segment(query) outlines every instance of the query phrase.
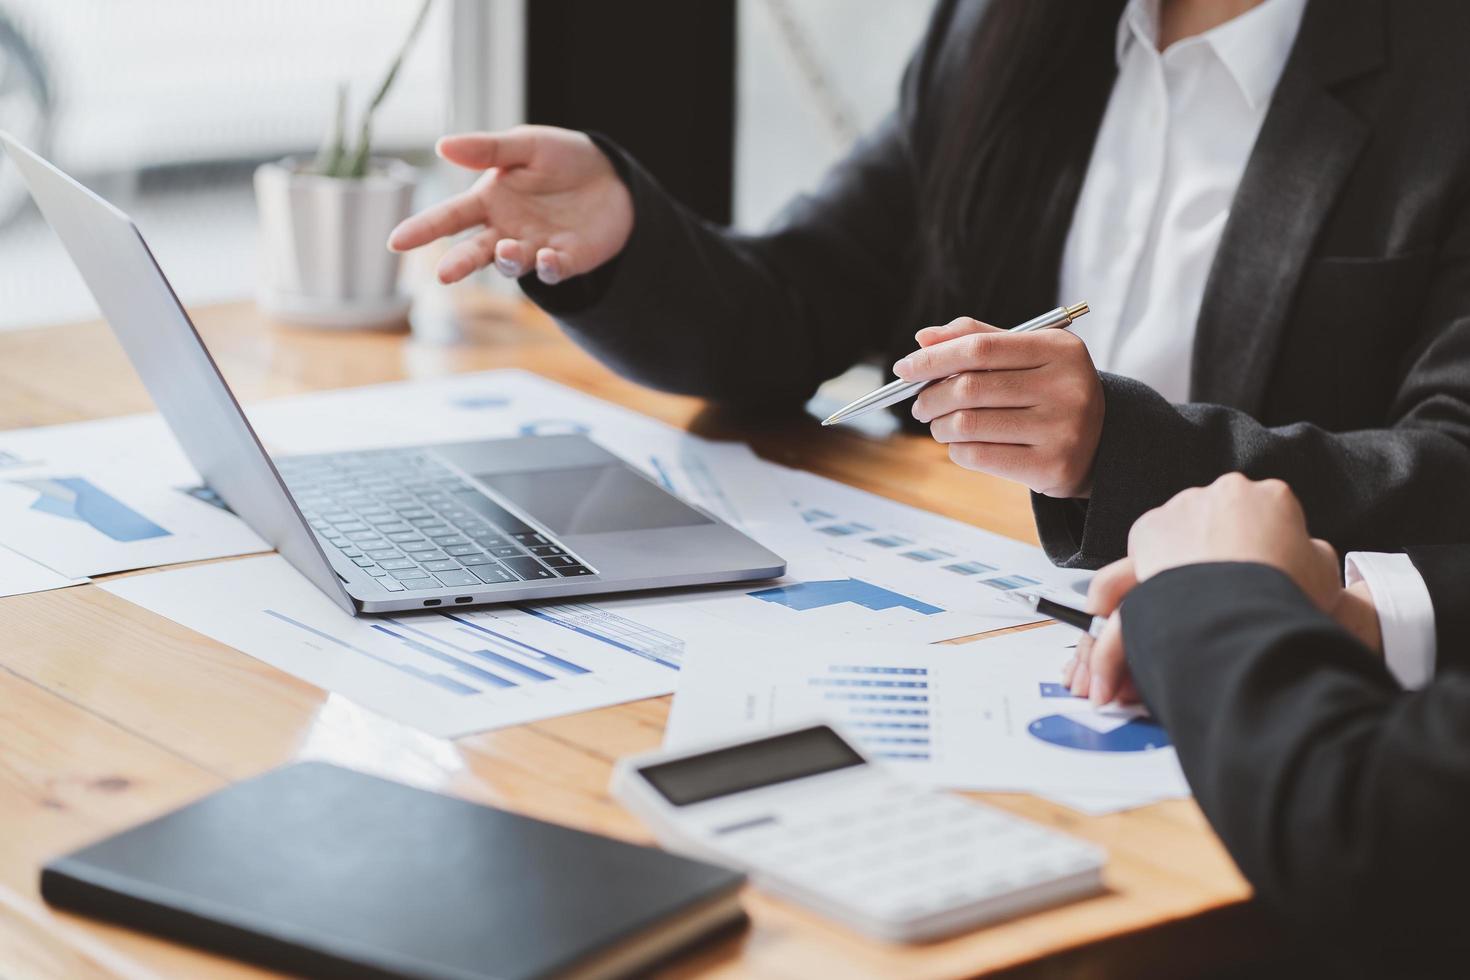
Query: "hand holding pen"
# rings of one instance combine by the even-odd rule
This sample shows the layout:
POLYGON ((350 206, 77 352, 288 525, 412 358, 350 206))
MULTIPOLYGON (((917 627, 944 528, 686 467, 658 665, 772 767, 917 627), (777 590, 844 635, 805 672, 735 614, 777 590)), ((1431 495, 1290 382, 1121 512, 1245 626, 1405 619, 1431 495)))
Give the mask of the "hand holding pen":
MULTIPOLYGON (((1090 494, 1093 462, 1102 428, 1104 402, 1101 381, 1083 341, 1064 328, 1087 311, 1086 303, 1069 308, 1063 307, 1008 332, 970 318, 959 318, 943 326, 924 328, 915 337, 921 348, 893 365, 899 381, 888 387, 886 397, 876 392, 855 404, 880 402, 908 383, 922 388, 912 410, 915 418, 928 424, 935 440, 948 446, 950 458, 962 467, 1019 481, 1038 493, 1056 497, 1084 497, 1090 494)), ((843 421, 860 413, 842 411, 830 421, 843 421)))

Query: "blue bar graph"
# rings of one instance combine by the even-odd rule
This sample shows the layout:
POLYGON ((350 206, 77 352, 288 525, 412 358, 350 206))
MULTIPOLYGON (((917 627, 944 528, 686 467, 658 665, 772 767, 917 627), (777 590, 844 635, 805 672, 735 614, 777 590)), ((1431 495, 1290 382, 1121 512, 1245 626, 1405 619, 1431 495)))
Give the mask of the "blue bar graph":
MULTIPOLYGON (((451 643, 447 640, 428 633, 403 621, 387 618, 387 621, 404 631, 413 633, 432 643, 438 643, 462 655, 486 660, 492 664, 513 670, 531 679, 540 681, 553 680, 552 676, 522 663, 489 650, 467 648, 451 643)), ((477 634, 470 632, 471 636, 479 639, 477 634)))
POLYGON ((1005 591, 1021 588, 1027 586, 1037 586, 1041 584, 1038 580, 1022 575, 1014 575, 1007 577, 1002 577, 986 580, 981 583, 994 589, 1005 591))
POLYGON ((588 604, 575 603, 537 606, 526 605, 516 606, 519 610, 577 633, 675 670, 679 669, 684 645, 682 640, 588 604))
POLYGON ((866 744, 899 745, 929 745, 931 740, 927 737, 905 736, 868 736, 861 739, 866 744))
POLYGON ((863 693, 853 692, 828 692, 823 695, 827 700, 858 701, 893 702, 928 702, 928 695, 863 693))
POLYGON ((869 532, 875 530, 870 526, 856 522, 846 524, 832 525, 818 529, 821 533, 836 537, 843 537, 862 532, 869 532))
POLYGON ((930 714, 928 708, 882 707, 855 706, 848 709, 849 713, 858 716, 890 716, 926 717, 930 714))
POLYGON ((490 629, 476 622, 451 613, 443 613, 442 616, 472 630, 511 645, 518 650, 547 664, 569 673, 578 675, 592 673, 588 669, 565 659, 490 629))
POLYGON ((912 540, 898 535, 889 534, 867 539, 867 543, 884 548, 895 548, 915 543, 912 540))
POLYGON ((925 563, 954 557, 953 553, 948 552, 935 548, 931 548, 902 553, 902 557, 918 562, 925 563))
POLYGON ((335 645, 359 654, 393 669, 435 685, 458 695, 471 695, 480 694, 479 690, 442 675, 428 673, 410 665, 398 663, 380 656, 340 638, 317 629, 274 610, 264 609, 265 614, 335 645))
POLYGON ((857 729, 870 730, 929 730, 930 725, 926 722, 890 722, 860 721, 858 722, 848 722, 846 727, 857 729))
POLYGON ((372 628, 398 640, 412 650, 439 661, 485 682, 494 687, 503 689, 518 686, 515 682, 435 649, 425 644, 375 623, 372 628))
POLYGON ((927 681, 878 680, 851 678, 813 678, 808 682, 816 686, 855 688, 904 689, 928 689, 927 681))
POLYGON ((804 582, 747 593, 751 597, 779 604, 797 611, 804 611, 847 603, 855 604, 874 611, 882 611, 902 607, 924 615, 932 615, 944 612, 941 608, 861 580, 851 579, 804 582))
POLYGON ((11 481, 14 485, 35 491, 39 494, 30 509, 85 524, 113 541, 125 543, 170 536, 172 533, 84 478, 78 477, 53 477, 48 478, 11 481))
POLYGON ((835 673, 867 673, 883 675, 910 675, 923 676, 928 674, 927 668, 909 667, 898 667, 867 665, 834 665, 829 667, 829 671, 835 673))
POLYGON ((944 566, 945 570, 962 575, 970 575, 983 574, 996 571, 995 567, 976 561, 970 561, 951 564, 944 566))

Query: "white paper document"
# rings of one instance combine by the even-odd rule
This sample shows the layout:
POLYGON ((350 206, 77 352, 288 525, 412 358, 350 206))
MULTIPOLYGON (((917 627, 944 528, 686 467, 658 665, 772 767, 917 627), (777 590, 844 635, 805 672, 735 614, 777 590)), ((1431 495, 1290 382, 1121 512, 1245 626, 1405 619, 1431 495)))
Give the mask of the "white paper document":
POLYGON ((1167 734, 1139 710, 1097 709, 1063 689, 1058 676, 1079 635, 1065 626, 1051 626, 962 645, 929 646, 872 642, 805 642, 752 647, 722 637, 703 640, 688 649, 664 744, 677 747, 761 731, 815 717, 828 718, 852 734, 869 754, 903 770, 909 778, 946 788, 1028 792, 1075 800, 1098 812, 1189 794, 1167 734))
POLYGON ((0 597, 5 597, 51 590, 85 583, 88 579, 68 577, 11 550, 0 547, 0 597))
POLYGON ((657 637, 583 626, 572 612, 555 609, 535 614, 511 607, 356 618, 346 614, 278 556, 264 556, 126 578, 103 586, 106 590, 244 652, 319 687, 343 695, 365 707, 439 737, 451 737, 668 693, 674 688, 680 651, 661 646, 657 637))
POLYGON ((0 544, 71 578, 271 550, 268 545, 236 517, 155 479, 125 475, 115 467, 104 472, 78 469, 13 469, 0 472, 0 544))

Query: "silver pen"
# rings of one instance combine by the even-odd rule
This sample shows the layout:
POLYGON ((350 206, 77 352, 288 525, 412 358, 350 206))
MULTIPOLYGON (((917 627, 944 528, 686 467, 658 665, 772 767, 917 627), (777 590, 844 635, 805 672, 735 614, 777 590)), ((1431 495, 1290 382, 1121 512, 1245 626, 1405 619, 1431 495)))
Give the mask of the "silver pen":
POLYGON ((1005 593, 1006 597, 1026 605, 1033 610, 1050 618, 1084 632, 1094 639, 1099 638, 1107 623, 1106 619, 1035 593, 1019 591, 1005 593))
MULTIPOLYGON (((891 406, 919 394, 922 390, 939 380, 910 382, 899 379, 866 394, 840 409, 822 422, 824 427, 852 420, 877 410, 891 406)), ((1089 304, 1085 302, 1070 306, 1060 307, 1010 329, 1008 333, 1024 333, 1048 329, 1069 327, 1076 319, 1090 312, 1089 304)))

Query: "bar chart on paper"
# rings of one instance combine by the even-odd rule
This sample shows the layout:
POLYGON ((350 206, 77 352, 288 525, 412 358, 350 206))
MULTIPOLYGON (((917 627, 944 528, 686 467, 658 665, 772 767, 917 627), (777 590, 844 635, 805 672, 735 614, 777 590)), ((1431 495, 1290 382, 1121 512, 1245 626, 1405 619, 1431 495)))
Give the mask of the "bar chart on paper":
POLYGON ((532 612, 510 607, 356 618, 344 612, 276 555, 128 578, 106 585, 108 590, 317 685, 434 735, 448 737, 669 693, 678 674, 674 652, 647 655, 660 647, 653 636, 614 638, 607 623, 588 629, 565 610, 532 612))

